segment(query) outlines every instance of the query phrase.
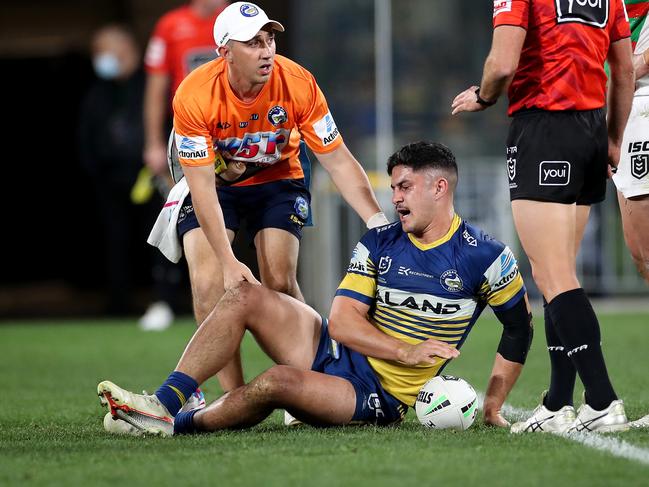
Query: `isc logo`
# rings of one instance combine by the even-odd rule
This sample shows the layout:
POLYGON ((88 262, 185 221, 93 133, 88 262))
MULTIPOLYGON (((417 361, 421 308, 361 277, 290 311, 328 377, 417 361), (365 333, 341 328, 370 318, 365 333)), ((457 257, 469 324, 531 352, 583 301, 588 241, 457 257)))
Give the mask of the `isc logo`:
POLYGON ((649 152, 649 140, 646 141, 630 142, 628 146, 628 153, 633 154, 631 153, 644 152, 649 152))
POLYGON ((557 20, 559 23, 570 22, 578 22, 600 27, 605 27, 608 21, 609 5, 609 0, 555 0, 556 4, 557 20))

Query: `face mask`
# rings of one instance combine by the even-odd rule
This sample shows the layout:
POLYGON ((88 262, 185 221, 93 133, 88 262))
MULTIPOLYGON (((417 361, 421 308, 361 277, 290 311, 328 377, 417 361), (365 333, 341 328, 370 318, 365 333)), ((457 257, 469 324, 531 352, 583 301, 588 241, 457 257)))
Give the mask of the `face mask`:
POLYGON ((121 72, 121 67, 119 61, 115 55, 111 53, 103 53, 95 56, 93 59, 93 65, 96 75, 100 78, 106 80, 112 80, 118 77, 121 72))

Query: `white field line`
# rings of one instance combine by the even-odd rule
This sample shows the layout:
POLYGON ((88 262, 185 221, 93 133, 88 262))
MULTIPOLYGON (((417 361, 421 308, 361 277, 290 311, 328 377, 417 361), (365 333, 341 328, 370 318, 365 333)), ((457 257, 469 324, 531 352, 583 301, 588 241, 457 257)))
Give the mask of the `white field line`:
MULTIPOLYGON (((604 436, 596 433, 588 432, 573 432, 575 433, 557 434, 561 437, 576 442, 593 449, 607 453, 613 456, 638 462, 645 465, 649 465, 649 449, 638 447, 614 437, 604 436)), ((508 420, 521 421, 527 419, 534 411, 517 408, 505 403, 502 409, 503 414, 508 420)), ((478 393, 478 404, 480 409, 482 409, 484 396, 478 393)))

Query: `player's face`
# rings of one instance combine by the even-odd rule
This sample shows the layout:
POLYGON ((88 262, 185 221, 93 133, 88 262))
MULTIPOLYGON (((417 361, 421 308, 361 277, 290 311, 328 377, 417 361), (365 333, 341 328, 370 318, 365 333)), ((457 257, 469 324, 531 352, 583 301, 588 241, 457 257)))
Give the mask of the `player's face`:
POLYGON ((416 236, 421 236, 430 228, 435 214, 435 190, 437 177, 428 170, 413 171, 410 167, 399 165, 393 169, 391 179, 391 187, 393 192, 392 201, 398 214, 403 230, 416 236))
POLYGON ((276 51, 274 30, 269 31, 261 30, 251 40, 244 42, 236 41, 232 41, 231 50, 231 67, 236 73, 238 77, 252 84, 262 84, 269 80, 273 67, 274 59, 276 51))

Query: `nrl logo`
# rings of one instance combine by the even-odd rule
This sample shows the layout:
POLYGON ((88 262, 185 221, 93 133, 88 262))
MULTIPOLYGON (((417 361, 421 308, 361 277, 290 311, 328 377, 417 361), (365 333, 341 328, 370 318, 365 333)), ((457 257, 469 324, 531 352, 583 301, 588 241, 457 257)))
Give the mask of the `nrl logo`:
POLYGON ((391 266, 392 261, 391 257, 387 256, 382 256, 379 261, 379 265, 378 268, 379 274, 386 274, 389 270, 391 266))
POLYGON ((508 157, 507 160, 507 168, 509 179, 513 181, 516 175, 516 158, 514 157, 508 157))
POLYGON ((637 179, 642 179, 649 174, 649 155, 645 154, 640 155, 633 155, 631 158, 631 172, 633 176, 637 179))

